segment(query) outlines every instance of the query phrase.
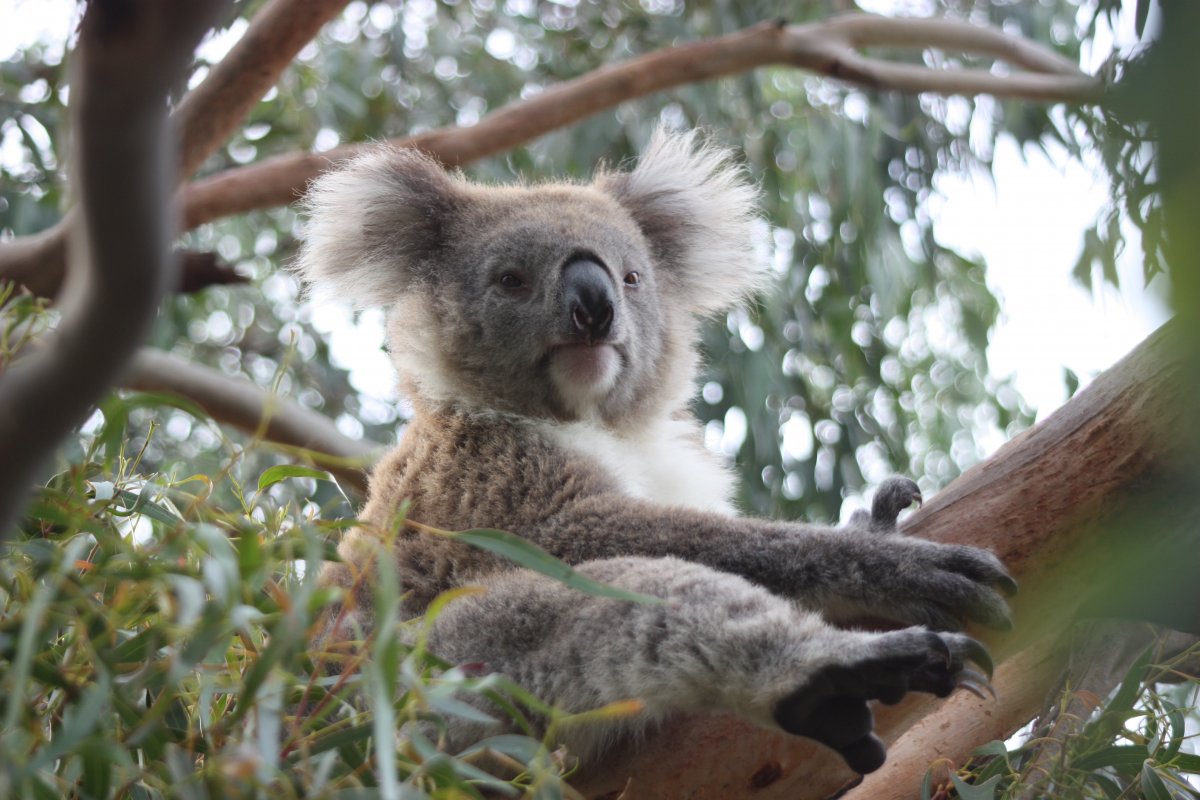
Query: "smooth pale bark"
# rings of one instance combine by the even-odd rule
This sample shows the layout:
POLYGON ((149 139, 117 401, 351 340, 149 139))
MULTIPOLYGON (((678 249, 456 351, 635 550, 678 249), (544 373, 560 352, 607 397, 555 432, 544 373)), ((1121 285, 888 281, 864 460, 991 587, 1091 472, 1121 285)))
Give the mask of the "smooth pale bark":
MULTIPOLYGON (((916 696, 897 706, 876 709, 880 736, 894 747, 883 774, 918 776, 940 756, 959 759, 980 743, 1005 736, 1038 713, 1045 693, 1053 685, 1062 656, 1052 648, 1082 608, 1105 600, 1105 611, 1152 617, 1200 607, 1195 520, 1200 500, 1175 491, 1198 466, 1187 435, 1196 411, 1188 399, 1189 372, 1177 334, 1169 323, 1049 418, 1019 436, 941 491, 901 527, 907 533, 939 541, 967 543, 994 549, 1023 585, 1014 605, 1016 628, 1003 636, 980 633, 1001 661, 996 678, 997 702, 966 695, 943 702, 916 696), (1117 591, 1129 584, 1154 583, 1153 604, 1117 591), (939 710, 932 727, 915 728, 927 714, 939 710), (1177 570, 1161 570, 1164 558, 1178 562, 1177 570), (911 729, 917 739, 900 740, 911 729)), ((695 800, 826 798, 858 781, 835 754, 811 742, 752 727, 732 716, 676 719, 650 738, 639 752, 577 781, 588 797, 686 797, 695 800)), ((915 797, 920 783, 898 788, 896 797, 915 797)), ((885 797, 867 792, 855 797, 885 797)))

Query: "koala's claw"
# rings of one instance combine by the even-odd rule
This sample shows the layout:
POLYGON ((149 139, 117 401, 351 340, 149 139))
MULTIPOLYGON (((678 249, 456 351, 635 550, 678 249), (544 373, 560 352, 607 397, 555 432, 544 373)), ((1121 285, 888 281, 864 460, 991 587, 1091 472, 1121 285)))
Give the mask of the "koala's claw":
POLYGON ((887 534, 896 532, 898 516, 905 509, 915 503, 919 506, 924 500, 917 484, 908 478, 893 476, 882 482, 876 492, 872 502, 871 511, 859 510, 852 514, 847 524, 848 528, 868 531, 872 533, 887 534))
POLYGON ((987 677, 973 670, 963 669, 956 677, 956 686, 966 690, 980 698, 986 700, 989 694, 992 700, 997 700, 995 691, 987 677))
POLYGON ((814 739, 836 750, 855 772, 866 773, 879 769, 886 757, 886 748, 873 732, 873 717, 867 703, 874 699, 889 704, 897 703, 910 691, 926 692, 945 697, 959 687, 983 697, 983 690, 994 693, 986 676, 964 665, 972 661, 991 675, 992 659, 982 644, 962 634, 931 632, 920 627, 880 634, 870 639, 867 656, 849 664, 832 665, 822 668, 803 686, 794 691, 777 704, 773 715, 777 724, 788 733, 814 739))
POLYGON ((924 500, 918 485, 908 478, 894 476, 887 479, 879 486, 873 499, 870 526, 871 530, 882 532, 891 532, 896 530, 896 524, 900 512, 916 503, 919 507, 924 500))

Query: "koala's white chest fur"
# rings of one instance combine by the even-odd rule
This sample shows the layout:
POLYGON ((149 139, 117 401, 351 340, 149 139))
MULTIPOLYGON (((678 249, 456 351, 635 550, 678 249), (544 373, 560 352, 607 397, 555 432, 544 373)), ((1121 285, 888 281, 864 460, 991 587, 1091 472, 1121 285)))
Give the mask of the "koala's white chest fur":
POLYGON ((623 494, 667 506, 679 506, 728 514, 737 514, 731 500, 734 482, 728 470, 699 441, 694 424, 686 421, 666 419, 651 423, 634 434, 623 435, 593 422, 547 423, 544 429, 549 438, 575 455, 598 463, 604 471, 615 479, 623 494))

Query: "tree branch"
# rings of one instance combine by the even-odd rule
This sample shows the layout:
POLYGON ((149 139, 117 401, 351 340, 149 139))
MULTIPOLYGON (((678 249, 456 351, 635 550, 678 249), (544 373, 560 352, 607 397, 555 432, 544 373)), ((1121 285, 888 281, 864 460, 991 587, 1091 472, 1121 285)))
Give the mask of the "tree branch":
POLYGON ((72 219, 69 270, 57 334, 46 348, 33 352, 0 374, 0 507, 0 539, 8 533, 44 463, 130 358, 152 321, 160 299, 175 277, 168 247, 175 221, 171 213, 172 172, 165 101, 170 84, 181 76, 196 43, 225 4, 223 0, 203 0, 178 6, 143 0, 92 0, 83 18, 71 85, 76 151, 72 160, 80 205, 72 219))
MULTIPOLYGON (((1200 533, 1195 527, 1200 498, 1182 490, 1196 473, 1198 456, 1183 433, 1191 430, 1194 414, 1187 376, 1192 364, 1169 323, 1042 423, 1008 443, 988 461, 973 468, 933 498, 902 526, 906 533, 945 542, 966 543, 993 549, 1023 584, 1014 604, 1015 631, 987 639, 1000 664, 1038 641, 1056 642, 1094 595, 1114 596, 1123 585, 1138 591, 1154 583, 1155 603, 1131 607, 1151 618, 1171 609, 1199 607, 1200 533), (1169 561, 1179 567, 1164 579, 1162 564, 1169 561)), ((628 797, 688 797, 698 800, 743 796, 754 790, 754 798, 825 798, 855 780, 838 757, 814 743, 755 728, 731 717, 698 717, 670 723, 624 763, 608 764, 605 772, 582 776, 578 786, 592 797, 623 788, 628 797)), ((890 745, 936 707, 934 702, 917 696, 896 706, 876 708, 878 733, 890 745)), ((1013 699, 1003 694, 998 705, 984 705, 979 712, 1009 719, 1035 716, 1043 695, 1027 699, 1018 685, 1013 699)), ((978 729, 978 735, 1000 738, 996 727, 978 729)), ((965 738, 955 746, 982 744, 965 738)))
MULTIPOLYGON (((664 49, 599 69, 492 112, 471 128, 449 127, 391 140, 394 144, 421 148, 450 166, 462 165, 512 148, 624 102, 670 88, 731 75, 770 65, 794 66, 875 89, 993 95, 1049 101, 1089 101, 1096 98, 1101 84, 1052 51, 997 30, 949 20, 894 19, 857 14, 799 26, 764 23, 724 37, 664 49), (861 56, 856 48, 876 46, 916 49, 931 47, 996 57, 1030 71, 1001 76, 980 70, 936 70, 861 56)), ((309 182, 336 162, 354 156, 364 145, 355 143, 322 154, 298 153, 270 158, 192 183, 181 191, 187 229, 230 215, 287 204, 301 196, 309 182)), ((61 259, 62 241, 52 241, 39 248, 0 246, 0 278, 18 279, 38 295, 49 296, 57 289, 55 258, 61 259)))
POLYGON ((927 771, 933 765, 936 775, 955 771, 968 760, 975 748, 987 742, 1006 738, 1038 714, 1061 673, 1065 654, 1057 639, 1052 637, 1037 642, 998 666, 993 682, 998 700, 986 701, 965 692, 955 694, 918 722, 889 749, 888 760, 880 770, 865 777, 860 784, 844 796, 844 800, 912 800, 927 771))
POLYGON ((271 0, 255 16, 243 35, 225 57, 211 69, 202 82, 186 95, 172 116, 182 133, 180 149, 180 175, 185 178, 193 174, 230 136, 255 105, 277 82, 280 74, 289 66, 303 47, 314 38, 320 29, 344 8, 348 0, 271 0))
MULTIPOLYGON (((504 151, 621 103, 667 89, 736 74, 767 65, 795 66, 876 89, 994 95, 1042 100, 1087 100, 1096 98, 1100 84, 1057 55, 1034 44, 993 29, 947 20, 890 19, 865 15, 852 15, 800 26, 763 23, 727 36, 652 52, 551 87, 537 95, 498 109, 470 128, 449 127, 391 140, 395 145, 421 148, 449 166, 458 166, 504 151), (1034 72, 1001 76, 978 70, 940 71, 859 56, 855 47, 885 45, 910 48, 941 47, 1005 58, 1034 72)), ((321 154, 289 154, 231 170, 189 185, 184 191, 186 225, 192 227, 228 215, 290 203, 303 194, 309 181, 338 161, 352 157, 365 146, 355 143, 321 154)))
POLYGON ((177 394, 197 404, 217 421, 229 424, 274 443, 301 449, 317 464, 329 470, 364 495, 366 484, 365 470, 384 449, 375 442, 350 439, 339 432, 333 422, 323 415, 268 392, 252 382, 231 377, 157 349, 140 349, 119 384, 135 390, 177 394))
MULTIPOLYGON (((196 172, 207 157, 222 145, 307 43, 313 39, 322 26, 343 9, 348 0, 271 0, 254 18, 243 35, 220 62, 213 66, 202 82, 185 96, 171 116, 175 129, 181 131, 179 175, 185 179, 196 172)), ((66 268, 68 240, 74 214, 72 209, 52 227, 0 246, 0 280, 12 280, 40 297, 52 297, 59 291, 66 268)), ((213 283, 193 274, 193 262, 185 253, 183 290, 213 283)))

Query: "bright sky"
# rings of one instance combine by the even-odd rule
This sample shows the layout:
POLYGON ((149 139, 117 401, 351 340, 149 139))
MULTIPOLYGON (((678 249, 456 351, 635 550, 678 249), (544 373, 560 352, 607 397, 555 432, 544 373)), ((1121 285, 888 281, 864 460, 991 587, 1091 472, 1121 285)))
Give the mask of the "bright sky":
MULTIPOLYGON (((1098 168, 1079 164, 1059 148, 1022 154, 1012 140, 1004 137, 996 146, 994 176, 943 176, 936 184, 944 199, 933 204, 936 234, 943 243, 986 258, 990 285, 1001 299, 1002 318, 993 336, 990 352, 992 371, 998 376, 1013 376, 1022 395, 1044 416, 1065 401, 1063 366, 1073 369, 1084 382, 1116 361, 1165 320, 1167 314, 1153 292, 1143 291, 1140 274, 1140 248, 1132 231, 1122 263, 1122 291, 1104 287, 1094 296, 1073 282, 1069 273, 1079 253, 1083 229, 1094 222, 1108 195, 1098 168)), ((354 364, 353 353, 376 355, 380 321, 369 315, 355 327, 348 315, 329 309, 317 312, 314 322, 332 337, 335 357, 353 368, 352 380, 357 389, 380 398, 393 397, 390 379, 377 358, 354 364)), ((74 27, 75 3, 71 0, 0 0, 0 59, 33 41, 63 42, 74 27)), ((920 15, 931 13, 929 0, 860 0, 860 5, 871 10, 920 15)), ((1100 62, 1112 46, 1103 36, 1084 60, 1090 67, 1100 62)), ((1122 30, 1117 39, 1130 42, 1133 32, 1122 30)))

